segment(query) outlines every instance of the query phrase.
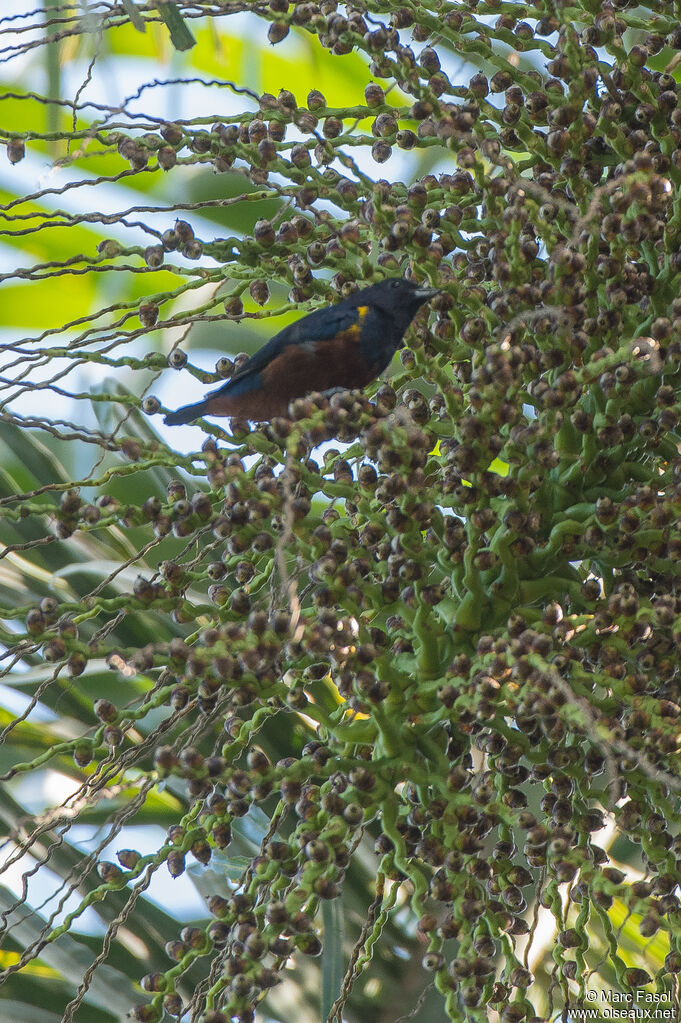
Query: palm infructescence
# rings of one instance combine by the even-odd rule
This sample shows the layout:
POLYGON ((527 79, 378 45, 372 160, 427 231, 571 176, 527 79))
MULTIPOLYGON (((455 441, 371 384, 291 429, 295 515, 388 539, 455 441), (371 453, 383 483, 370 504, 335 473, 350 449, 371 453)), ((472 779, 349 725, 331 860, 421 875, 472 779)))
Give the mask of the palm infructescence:
POLYGON ((591 1004, 679 1010, 679 622, 681 342, 679 23, 673 6, 598 5, 313 3, 143 5, 129 1, 85 10, 68 5, 2 15, 0 138, 7 145, 0 175, 0 535, 2 914, 0 1017, 41 1023, 176 1018, 204 1023, 280 1019, 477 1021, 573 1018, 591 1004), (287 323, 382 277, 414 274, 442 290, 416 320, 385 378, 363 392, 301 398, 285 416, 254 430, 164 430, 156 413, 201 396, 287 323))

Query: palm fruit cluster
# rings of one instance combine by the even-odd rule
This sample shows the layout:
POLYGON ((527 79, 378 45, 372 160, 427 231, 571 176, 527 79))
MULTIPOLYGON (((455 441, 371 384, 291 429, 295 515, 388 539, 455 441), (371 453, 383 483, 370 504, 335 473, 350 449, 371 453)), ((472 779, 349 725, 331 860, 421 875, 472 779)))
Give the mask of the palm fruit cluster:
MULTIPOLYGON (((261 807, 272 825, 230 898, 213 896, 206 921, 168 937, 168 966, 142 978, 150 999, 134 1008, 135 1020, 155 1020, 192 1010, 201 1023, 250 1023, 289 962, 323 952, 322 905, 341 896, 358 849, 374 857, 376 880, 345 995, 367 974, 394 905, 407 906, 418 937, 425 986, 433 980, 446 1019, 524 1023, 580 1006, 599 983, 632 999, 667 990, 681 969, 680 715, 681 387, 681 107, 677 77, 681 26, 671 3, 644 10, 625 0, 573 10, 540 2, 382 5, 273 1, 260 12, 273 45, 304 31, 337 57, 356 51, 368 60, 365 101, 352 109, 329 107, 323 93, 261 95, 258 110, 206 127, 170 122, 148 136, 102 136, 135 171, 154 164, 173 174, 187 161, 242 174, 291 202, 288 219, 259 220, 250 238, 199 239, 184 220, 142 255, 151 269, 178 250, 191 260, 209 254, 239 282, 224 302, 227 316, 241 318, 246 300, 267 307, 272 282, 285 282, 292 302, 344 296, 385 272, 425 277, 444 290, 418 317, 390 377, 367 394, 313 395, 293 403, 289 418, 229 437, 217 430, 167 488, 126 506, 106 494, 90 505, 72 490, 53 511, 60 538, 111 525, 159 540, 158 566, 119 602, 90 597, 104 621, 125 612, 175 623, 173 639, 123 647, 112 632, 75 627, 76 607, 31 608, 26 637, 77 677, 92 656, 154 680, 141 703, 96 702, 97 730, 71 744, 80 768, 118 757, 184 792, 185 810, 154 857, 128 850, 100 868, 102 898, 165 863, 172 878, 229 850, 236 822, 261 807), (400 179, 369 177, 352 155, 362 145, 380 166, 399 151, 438 158, 436 171, 400 179), (534 961, 529 954, 540 912, 552 918, 550 952, 534 961), (198 960, 211 983, 190 992, 182 980, 198 960)), ((159 312, 152 300, 139 315, 152 328, 159 312)), ((132 461, 158 456, 133 444, 132 461)), ((148 395, 142 409, 154 414, 160 402, 148 395)), ((235 368, 223 358, 218 377, 235 368)))

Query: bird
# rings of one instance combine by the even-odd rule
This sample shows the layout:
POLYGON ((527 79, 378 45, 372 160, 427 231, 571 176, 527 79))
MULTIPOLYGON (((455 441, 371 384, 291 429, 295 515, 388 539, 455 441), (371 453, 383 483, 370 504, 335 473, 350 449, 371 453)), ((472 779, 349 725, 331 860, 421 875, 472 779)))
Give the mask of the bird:
POLYGON ((241 421, 266 422, 276 417, 287 417, 289 402, 313 392, 332 393, 338 391, 364 388, 386 368, 397 350, 404 346, 404 336, 418 309, 441 290, 398 277, 389 277, 354 293, 335 305, 318 309, 280 331, 242 365, 234 376, 199 402, 185 406, 165 416, 165 425, 187 424, 205 415, 233 417, 241 421))

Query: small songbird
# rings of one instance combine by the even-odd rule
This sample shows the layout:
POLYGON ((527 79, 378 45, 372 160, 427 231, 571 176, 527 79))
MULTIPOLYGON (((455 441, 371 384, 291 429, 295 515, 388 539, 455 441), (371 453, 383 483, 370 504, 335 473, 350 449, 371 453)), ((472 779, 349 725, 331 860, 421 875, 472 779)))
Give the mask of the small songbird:
POLYGON ((167 425, 186 424, 206 415, 235 417, 241 420, 266 421, 278 416, 286 417, 290 401, 311 393, 364 388, 386 368, 397 349, 403 346, 403 337, 419 307, 439 291, 403 278, 388 278, 353 294, 336 305, 317 310, 283 329, 248 360, 234 376, 199 402, 181 408, 164 417, 167 425))

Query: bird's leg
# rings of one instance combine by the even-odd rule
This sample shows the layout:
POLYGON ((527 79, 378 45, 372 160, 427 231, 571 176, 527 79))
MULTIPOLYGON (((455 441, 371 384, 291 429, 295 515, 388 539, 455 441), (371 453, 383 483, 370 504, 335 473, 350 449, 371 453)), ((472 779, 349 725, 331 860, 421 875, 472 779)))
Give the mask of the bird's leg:
POLYGON ((347 392, 347 388, 341 387, 333 387, 320 392, 324 397, 329 398, 335 394, 347 392))

